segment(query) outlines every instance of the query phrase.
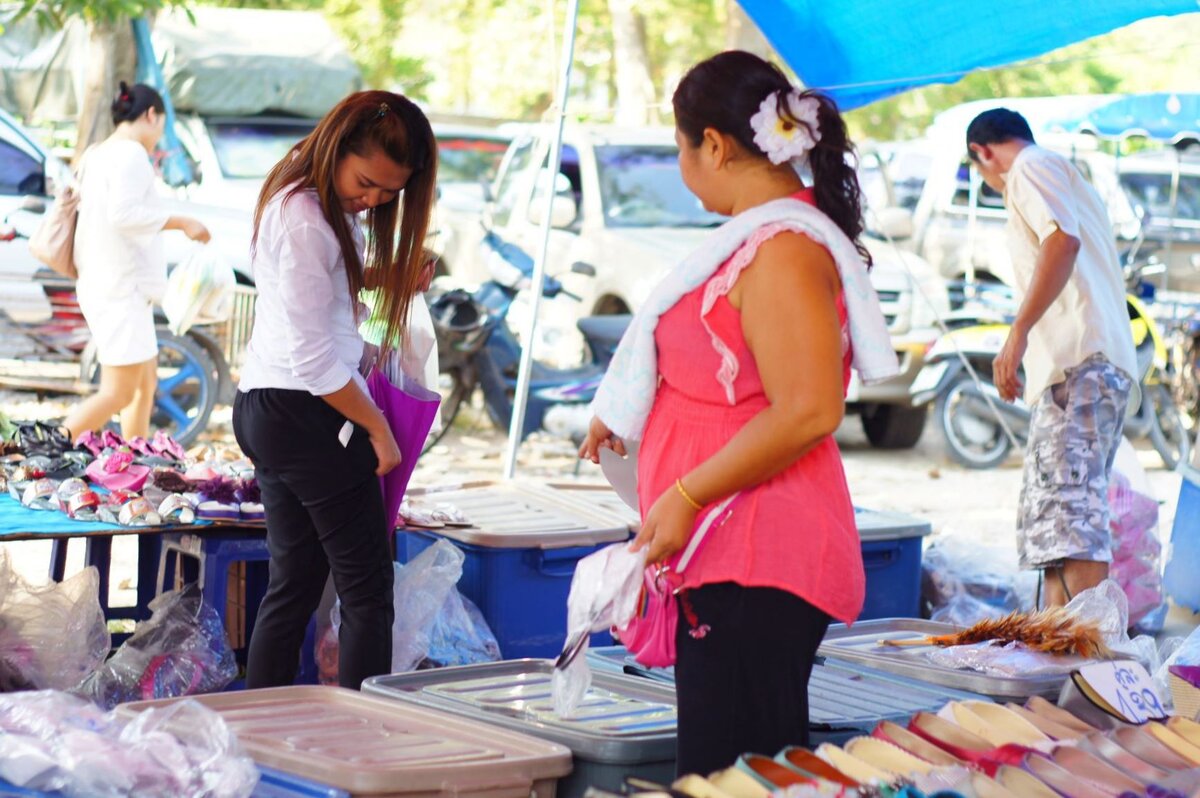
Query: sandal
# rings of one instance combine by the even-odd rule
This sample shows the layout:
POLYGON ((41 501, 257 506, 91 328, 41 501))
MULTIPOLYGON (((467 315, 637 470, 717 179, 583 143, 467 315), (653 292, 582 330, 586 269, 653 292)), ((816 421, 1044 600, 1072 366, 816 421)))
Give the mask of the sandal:
POLYGON ((87 430, 80 435, 74 444, 77 451, 85 451, 91 454, 93 458, 99 457, 103 452, 104 446, 99 436, 93 431, 87 430))
POLYGON ((183 524, 192 524, 196 519, 196 510, 194 502, 189 498, 181 494, 170 494, 162 502, 158 509, 158 514, 164 523, 183 524))
POLYGON ((139 497, 124 504, 121 508, 118 515, 118 523, 123 526, 130 527, 136 527, 157 526, 162 524, 162 520, 151 504, 145 498, 139 497))
POLYGON ((196 484, 196 490, 201 494, 201 499, 196 508, 196 518, 211 521, 238 521, 242 518, 239 499, 237 497, 238 485, 232 481, 218 477, 196 484))
POLYGON ((187 453, 179 443, 172 438, 163 430, 159 429, 155 433, 149 445, 153 452, 158 455, 168 458, 180 463, 184 462, 187 458, 187 453))
POLYGON ((431 510, 406 500, 401 505, 398 513, 404 526, 412 528, 429 529, 442 529, 447 525, 436 518, 431 510))
POLYGON ((94 491, 89 488, 71 495, 64 507, 67 516, 75 520, 92 521, 99 519, 100 498, 94 491))
POLYGON ((236 492, 242 520, 258 522, 265 521, 265 510, 261 497, 261 491, 256 480, 250 479, 241 483, 236 492))
POLYGON ((127 447, 97 459, 87 466, 85 474, 95 483, 110 490, 124 490, 136 492, 143 488, 152 470, 145 465, 133 464, 133 454, 127 447))
POLYGON ((21 498, 21 503, 28 508, 36 510, 58 510, 59 506, 56 494, 57 486, 52 480, 42 478, 31 481, 25 488, 21 498))

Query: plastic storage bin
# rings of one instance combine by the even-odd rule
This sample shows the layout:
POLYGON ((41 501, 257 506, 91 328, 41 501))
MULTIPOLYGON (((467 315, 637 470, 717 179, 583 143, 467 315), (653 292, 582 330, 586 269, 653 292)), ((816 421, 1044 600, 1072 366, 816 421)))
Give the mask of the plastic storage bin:
MULTIPOLYGON (((405 529, 397 536, 397 552, 403 548, 405 563, 443 537, 462 549, 465 559, 459 591, 477 605, 495 635, 504 659, 556 657, 566 640, 566 602, 577 561, 608 544, 625 540, 631 535, 628 524, 617 515, 544 485, 516 482, 511 483, 482 483, 458 489, 409 492, 411 496, 431 503, 448 502, 460 510, 473 523, 473 527, 430 530, 405 529)), ((594 645, 610 645, 612 637, 603 633, 592 637, 594 645)))
POLYGON ((997 700, 1022 702, 1036 694, 1056 701, 1067 675, 1047 675, 1016 677, 997 676, 933 665, 926 657, 929 646, 890 646, 881 644, 884 640, 905 639, 951 633, 960 628, 953 625, 921 619, 897 618, 859 622, 852 627, 832 623, 817 653, 829 661, 848 662, 860 666, 956 690, 976 693, 997 700))
MULTIPOLYGON (((259 765, 260 779, 250 798, 349 798, 349 792, 309 780, 295 775, 259 765)), ((0 779, 0 798, 66 798, 62 792, 47 793, 15 786, 0 779)))
POLYGON ((561 745, 442 712, 334 687, 295 686, 125 704, 118 711, 129 714, 181 700, 195 700, 221 714, 255 762, 361 796, 387 796, 391 798, 439 798, 450 794, 462 798, 507 798, 534 793, 541 798, 554 798, 558 779, 571 771, 571 752, 561 745))
POLYGON ((1164 590, 1178 604, 1195 612, 1200 611, 1200 579, 1196 578, 1200 570, 1200 451, 1193 445, 1191 464, 1179 467, 1182 479, 1164 574, 1164 590))
MULTIPOLYGON (((880 721, 889 720, 906 725, 911 715, 923 711, 935 713, 950 701, 973 700, 991 701, 988 697, 972 692, 956 690, 847 662, 825 660, 814 665, 809 685, 810 745, 814 747, 824 742, 840 744, 855 736, 869 733, 880 721)), ((651 669, 641 665, 620 645, 587 651, 588 660, 597 673, 623 672, 674 685, 673 668, 651 669)))
POLYGON ((567 746, 575 756, 572 774, 558 783, 559 797, 580 798, 589 786, 618 793, 625 777, 634 776, 667 784, 675 778, 676 704, 673 687, 641 678, 605 672, 593 672, 593 684, 574 717, 561 719, 553 711, 551 680, 554 666, 550 661, 530 659, 375 677, 365 680, 362 691, 401 702, 450 712, 485 723, 524 733, 567 746))
POLYGON ((866 578, 866 598, 859 620, 905 617, 920 617, 920 591, 923 538, 932 531, 929 522, 905 514, 856 508, 856 520, 861 541, 863 562, 866 578))

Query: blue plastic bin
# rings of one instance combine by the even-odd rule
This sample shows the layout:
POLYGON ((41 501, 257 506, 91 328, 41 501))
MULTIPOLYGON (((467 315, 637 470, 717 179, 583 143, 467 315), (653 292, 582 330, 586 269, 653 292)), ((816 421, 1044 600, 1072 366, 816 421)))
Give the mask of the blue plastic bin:
POLYGON ((861 540, 863 562, 866 576, 866 600, 859 620, 904 617, 920 617, 920 591, 923 538, 931 532, 931 524, 915 517, 899 513, 876 511, 856 508, 856 519, 861 540))
MULTIPOLYGON (((471 528, 405 529, 396 538, 397 560, 408 562, 443 537, 461 549, 466 557, 458 589, 479 608, 496 637, 504 659, 557 657, 565 643, 567 599, 577 562, 603 547, 630 538, 629 522, 595 501, 594 497, 574 496, 546 484, 518 481, 498 483, 483 482, 465 486, 410 491, 409 497, 426 505, 445 503, 456 507, 472 524, 471 528)), ((611 644, 611 636, 602 633, 592 638, 595 645, 611 644)))
POLYGON ((1196 468, 1200 453, 1193 447, 1193 462, 1191 466, 1184 465, 1179 469, 1182 479, 1164 574, 1164 587, 1167 594, 1178 604, 1195 612, 1200 611, 1200 578, 1196 578, 1200 570, 1200 470, 1196 468))
MULTIPOLYGON (((575 567, 579 560, 608 544, 554 549, 500 549, 471 545, 451 540, 464 554, 463 574, 458 584, 460 592, 478 606, 496 638, 504 659, 551 658, 559 655, 565 642, 567 625, 567 599, 575 567)), ((408 562, 435 543, 440 535, 427 531, 413 531, 405 536, 408 562)), ((605 632, 592 636, 591 645, 612 646, 612 637, 605 632)))

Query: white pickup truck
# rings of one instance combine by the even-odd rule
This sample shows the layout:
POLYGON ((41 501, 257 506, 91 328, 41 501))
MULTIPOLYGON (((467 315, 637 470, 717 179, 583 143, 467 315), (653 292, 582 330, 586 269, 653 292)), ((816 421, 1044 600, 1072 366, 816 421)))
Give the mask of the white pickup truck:
MULTIPOLYGON (((677 164, 677 149, 671 129, 624 129, 602 126, 569 126, 565 136, 561 171, 552 182, 556 190, 547 270, 583 301, 544 303, 541 313, 561 335, 569 335, 579 315, 635 312, 665 271, 695 247, 724 219, 703 209, 682 183, 677 164), (571 265, 582 261, 594 267, 595 277, 570 272, 571 265)), ((933 319, 948 308, 945 288, 935 271, 920 257, 897 249, 872 235, 864 239, 876 262, 872 274, 902 367, 901 376, 878 386, 852 385, 847 408, 861 415, 864 431, 874 447, 907 448, 916 444, 925 423, 925 409, 911 407, 908 386, 921 368, 925 352, 937 336, 933 319)), ((483 222, 500 237, 534 255, 540 242, 539 229, 551 181, 545 172, 549 159, 549 131, 533 128, 515 137, 500 167, 483 222)), ((451 263, 452 275, 458 279, 485 280, 486 266, 482 257, 475 262, 451 263)), ((893 228, 910 225, 910 215, 881 211, 867 216, 893 228)), ((903 237, 908 229, 892 229, 891 237, 903 237)))

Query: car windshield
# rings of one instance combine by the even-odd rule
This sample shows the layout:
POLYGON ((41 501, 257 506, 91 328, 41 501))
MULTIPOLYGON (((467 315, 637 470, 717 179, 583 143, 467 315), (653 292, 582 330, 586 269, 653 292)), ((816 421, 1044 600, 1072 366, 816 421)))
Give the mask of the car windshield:
POLYGON ((468 136, 439 136, 437 140, 438 146, 438 181, 448 183, 479 183, 492 181, 508 147, 508 141, 494 139, 468 136))
POLYGON ((209 130, 221 172, 227 179, 261 179, 303 138, 315 128, 316 120, 307 123, 303 122, 235 122, 209 123, 209 130))
POLYGON ((1176 207, 1172 209, 1172 173, 1122 172, 1119 176, 1121 185, 1133 205, 1143 207, 1153 225, 1168 226, 1174 214, 1173 225, 1179 227, 1195 225, 1200 219, 1200 175, 1184 173, 1180 177, 1176 207))
POLYGON ((613 227, 713 227, 725 222, 725 217, 706 211, 684 184, 678 167, 676 147, 668 145, 608 145, 595 148, 606 225, 613 227))

